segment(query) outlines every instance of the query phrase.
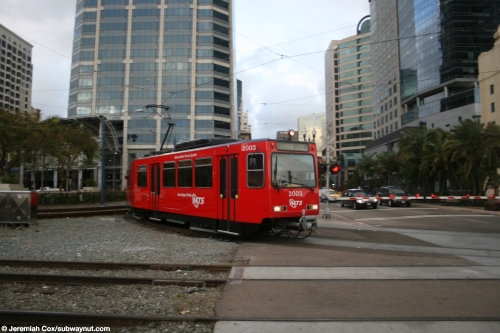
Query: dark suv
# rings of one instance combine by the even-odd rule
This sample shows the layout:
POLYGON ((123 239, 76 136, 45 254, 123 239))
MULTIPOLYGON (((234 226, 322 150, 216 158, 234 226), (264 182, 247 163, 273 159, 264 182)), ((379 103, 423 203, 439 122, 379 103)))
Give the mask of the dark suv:
POLYGON ((410 208, 411 204, 411 200, 407 198, 402 198, 409 195, 402 189, 398 187, 392 186, 384 186, 379 189, 377 195, 383 199, 380 199, 380 205, 385 203, 389 206, 398 206, 405 205, 410 208), (393 194, 394 199, 388 198, 393 194))

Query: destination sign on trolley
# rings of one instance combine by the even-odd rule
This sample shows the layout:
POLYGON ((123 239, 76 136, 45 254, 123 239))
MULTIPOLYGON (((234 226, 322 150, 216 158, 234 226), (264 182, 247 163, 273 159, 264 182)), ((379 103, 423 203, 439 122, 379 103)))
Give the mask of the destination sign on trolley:
POLYGON ((307 143, 293 142, 277 142, 277 150, 299 151, 301 151, 305 152, 309 151, 309 144, 307 143))

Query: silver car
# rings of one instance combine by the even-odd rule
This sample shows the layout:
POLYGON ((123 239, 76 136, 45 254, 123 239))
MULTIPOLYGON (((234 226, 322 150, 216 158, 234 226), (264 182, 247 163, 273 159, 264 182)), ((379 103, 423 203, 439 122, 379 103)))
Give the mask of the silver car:
POLYGON ((342 193, 342 196, 340 197, 341 205, 342 207, 346 206, 353 207, 356 211, 357 209, 370 207, 374 209, 378 209, 378 199, 372 196, 368 193, 360 189, 351 189, 342 193))

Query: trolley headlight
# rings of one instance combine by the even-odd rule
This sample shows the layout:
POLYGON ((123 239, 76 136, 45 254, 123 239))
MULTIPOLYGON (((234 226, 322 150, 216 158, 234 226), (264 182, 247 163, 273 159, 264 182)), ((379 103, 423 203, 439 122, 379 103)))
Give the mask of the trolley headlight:
POLYGON ((373 199, 373 202, 376 202, 374 203, 378 202, 378 199, 373 199))
POLYGON ((365 202, 361 199, 355 200, 359 203, 361 203, 365 202))
POLYGON ((274 206, 274 212, 282 212, 287 210, 287 207, 285 206, 274 206))
POLYGON ((318 209, 318 205, 316 204, 309 204, 311 205, 307 205, 306 208, 308 210, 316 210, 318 209))

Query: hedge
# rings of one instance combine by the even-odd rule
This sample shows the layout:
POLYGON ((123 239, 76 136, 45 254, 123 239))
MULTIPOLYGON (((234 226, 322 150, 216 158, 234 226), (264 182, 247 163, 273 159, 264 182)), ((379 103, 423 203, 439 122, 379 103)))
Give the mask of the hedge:
MULTIPOLYGON (((38 201, 39 205, 49 205, 72 204, 87 204, 100 203, 101 197, 101 192, 52 192, 48 193, 38 193, 38 201)), ((126 192, 122 191, 110 190, 106 190, 104 196, 105 202, 117 202, 126 200, 126 192)))
POLYGON ((500 200, 495 200, 493 201, 488 201, 485 205, 485 210, 496 211, 500 211, 500 200))

